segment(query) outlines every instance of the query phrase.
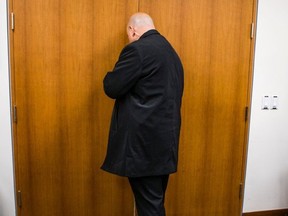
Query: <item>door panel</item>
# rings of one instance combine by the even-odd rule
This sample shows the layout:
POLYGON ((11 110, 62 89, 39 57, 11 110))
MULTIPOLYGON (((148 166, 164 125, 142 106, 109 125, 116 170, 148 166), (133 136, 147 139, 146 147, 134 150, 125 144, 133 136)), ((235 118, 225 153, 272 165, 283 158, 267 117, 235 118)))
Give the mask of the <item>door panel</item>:
POLYGON ((179 1, 169 0, 140 0, 139 10, 149 13, 155 21, 156 27, 173 45, 178 52, 184 64, 185 84, 182 111, 182 125, 178 173, 172 176, 168 188, 166 204, 167 215, 177 215, 182 216, 225 215, 233 216, 240 215, 242 202, 239 196, 239 186, 243 179, 242 173, 243 169, 244 151, 246 144, 247 123, 245 119, 245 108, 249 103, 249 84, 251 77, 251 50, 254 42, 250 37, 250 25, 253 20, 254 2, 249 0, 224 1, 220 0, 179 1))
POLYGON ((243 162, 245 158, 247 123, 245 119, 245 107, 249 105, 249 99, 253 42, 250 38, 250 25, 253 19, 254 1, 244 0, 227 1, 221 0, 195 0, 191 1, 181 0, 131 0, 82 0, 44 0, 10 0, 10 6, 15 15, 15 29, 10 35, 12 71, 12 101, 17 107, 17 120, 14 124, 14 144, 16 172, 16 188, 22 192, 22 206, 18 210, 20 216, 52 216, 95 215, 120 216, 133 215, 133 198, 127 180, 104 172, 99 169, 105 155, 110 118, 113 102, 105 96, 102 87, 102 81, 105 73, 113 67, 123 46, 127 43, 125 28, 129 16, 138 10, 150 13, 154 20, 157 28, 173 45, 180 55, 185 68, 185 87, 182 111, 182 126, 178 173, 171 176, 166 201, 167 215, 191 216, 218 215, 236 216, 240 214, 242 200, 239 197, 239 185, 243 180, 243 162))
POLYGON ((18 211, 20 216, 54 216, 125 215, 133 215, 133 198, 126 179, 107 174, 99 169, 105 156, 110 118, 113 102, 104 95, 102 81, 105 73, 113 67, 123 46, 127 43, 125 28, 130 14, 137 10, 137 1, 107 0, 85 0, 81 1, 67 0, 62 1, 54 0, 14 0, 12 9, 15 15, 15 30, 11 34, 13 93, 13 102, 17 107, 17 121, 14 125, 14 139, 15 151, 17 190, 21 190, 22 198, 22 206, 18 211))

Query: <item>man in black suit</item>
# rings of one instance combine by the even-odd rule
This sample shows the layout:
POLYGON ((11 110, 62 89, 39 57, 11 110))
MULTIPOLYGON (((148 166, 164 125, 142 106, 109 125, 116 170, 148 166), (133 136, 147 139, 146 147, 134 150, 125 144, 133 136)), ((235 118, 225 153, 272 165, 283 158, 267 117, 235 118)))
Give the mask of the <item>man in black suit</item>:
POLYGON ((117 62, 112 72, 108 72, 103 81, 105 93, 111 98, 116 99, 112 116, 109 137, 107 153, 104 163, 101 168, 106 171, 122 176, 128 177, 135 198, 137 210, 139 216, 165 216, 164 200, 169 174, 177 172, 179 134, 180 132, 181 118, 180 111, 183 91, 183 68, 179 57, 168 41, 156 31, 153 22, 150 16, 144 13, 136 13, 131 17, 127 26, 127 32, 130 43, 123 49, 117 62))

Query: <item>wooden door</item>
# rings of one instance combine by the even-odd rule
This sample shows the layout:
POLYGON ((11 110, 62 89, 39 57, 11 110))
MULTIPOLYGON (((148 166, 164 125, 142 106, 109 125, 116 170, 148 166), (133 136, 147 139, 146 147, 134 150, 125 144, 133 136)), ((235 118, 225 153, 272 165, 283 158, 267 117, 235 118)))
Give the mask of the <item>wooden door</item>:
POLYGON ((148 13, 152 16, 159 31, 168 38, 180 55, 184 65, 185 82, 182 112, 182 125, 178 173, 172 176, 168 188, 166 205, 167 215, 190 216, 202 216, 206 215, 221 216, 235 216, 240 215, 242 203, 241 190, 240 186, 243 182, 243 173, 246 155, 247 118, 245 116, 245 110, 250 104, 250 92, 252 52, 254 46, 251 37, 251 24, 254 18, 255 6, 255 1, 249 0, 235 0, 231 1, 221 0, 140 0, 139 9, 148 13))
POLYGON ((245 0, 226 1, 222 0, 159 0, 155 1, 147 0, 134 1, 114 0, 65 0, 61 1, 57 0, 10 0, 10 9, 15 15, 15 28, 10 34, 12 78, 12 102, 14 108, 14 144, 16 172, 16 187, 18 193, 19 216, 98 215, 133 215, 133 198, 126 180, 98 170, 105 156, 109 124, 113 101, 104 96, 102 88, 102 80, 105 72, 112 68, 122 47, 127 43, 125 29, 127 20, 130 15, 138 10, 150 13, 159 31, 169 39, 180 55, 185 67, 185 88, 182 112, 183 117, 179 161, 179 172, 171 177, 166 201, 167 215, 194 216, 212 215, 231 216, 240 214, 242 201, 240 187, 243 182, 243 166, 245 162, 246 152, 247 120, 245 122, 245 107, 249 107, 253 42, 250 37, 250 25, 254 17, 255 1, 245 0))
POLYGON ((105 73, 113 67, 123 46, 127 43, 125 27, 129 16, 136 11, 138 6, 136 1, 107 0, 9 0, 10 11, 14 13, 14 29, 10 33, 11 60, 12 72, 12 105, 15 106, 14 113, 14 141, 16 176, 16 186, 18 201, 18 216, 88 216, 103 215, 108 216, 133 215, 133 197, 126 179, 108 174, 100 170, 100 166, 105 156, 110 118, 113 102, 104 95, 102 81, 105 73))

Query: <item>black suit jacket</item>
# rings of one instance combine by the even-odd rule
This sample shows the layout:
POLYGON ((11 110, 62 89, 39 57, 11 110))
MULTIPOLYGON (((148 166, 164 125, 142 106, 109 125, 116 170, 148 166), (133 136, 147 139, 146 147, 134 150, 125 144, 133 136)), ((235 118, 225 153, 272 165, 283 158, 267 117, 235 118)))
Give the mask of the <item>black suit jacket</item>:
POLYGON ((117 62, 112 72, 108 72, 104 79, 104 89, 106 94, 111 98, 116 99, 112 116, 110 130, 107 153, 104 163, 101 168, 107 171, 118 175, 132 177, 159 175, 169 174, 177 171, 179 134, 181 122, 180 110, 183 88, 183 68, 180 59, 168 41, 155 30, 151 30, 142 35, 140 39, 128 45, 123 49, 117 62))

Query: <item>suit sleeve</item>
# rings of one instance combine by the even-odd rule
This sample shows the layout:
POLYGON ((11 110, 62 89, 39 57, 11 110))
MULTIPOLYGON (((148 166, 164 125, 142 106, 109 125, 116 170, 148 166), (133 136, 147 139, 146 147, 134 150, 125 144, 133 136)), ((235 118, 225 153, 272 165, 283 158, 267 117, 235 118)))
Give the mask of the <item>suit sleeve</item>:
POLYGON ((141 60, 138 52, 136 48, 128 45, 123 49, 117 62, 112 72, 108 72, 103 80, 104 90, 107 96, 111 98, 116 99, 121 97, 128 93, 130 89, 134 86, 139 79, 141 75, 141 60))

